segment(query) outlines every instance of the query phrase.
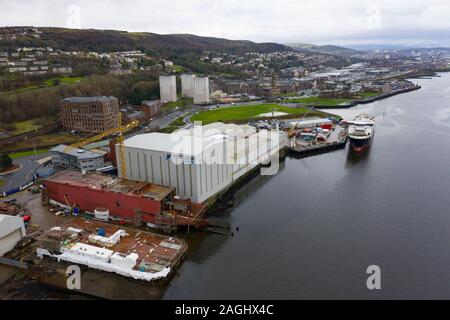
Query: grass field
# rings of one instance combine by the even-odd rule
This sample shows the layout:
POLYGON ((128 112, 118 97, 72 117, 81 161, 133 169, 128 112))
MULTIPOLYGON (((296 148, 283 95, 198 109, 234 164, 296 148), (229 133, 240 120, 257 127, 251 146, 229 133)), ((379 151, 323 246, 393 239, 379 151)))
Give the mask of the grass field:
POLYGON ((355 94, 357 95, 355 96, 361 97, 363 99, 371 98, 381 94, 378 92, 359 92, 355 94))
POLYGON ((1 178, 0 179, 0 187, 1 187, 6 184, 6 180, 5 180, 1 178))
POLYGON ((19 152, 9 154, 9 155, 12 159, 16 159, 28 156, 38 155, 46 153, 50 150, 48 149, 39 149, 37 150, 36 151, 36 155, 34 151, 34 150, 19 152))
POLYGON ((313 97, 307 97, 303 98, 286 99, 286 102, 295 103, 300 103, 313 106, 338 106, 345 103, 351 102, 354 98, 333 98, 313 97))
POLYGON ((173 110, 178 107, 178 108, 182 108, 191 103, 192 103, 192 99, 182 98, 175 102, 171 102, 167 103, 162 106, 162 110, 168 112, 173 110))
POLYGON ((58 82, 61 84, 74 84, 79 82, 84 78, 80 77, 54 77, 56 78, 49 79, 43 82, 47 86, 53 86, 57 84, 58 82))
POLYGON ((171 133, 176 130, 185 125, 184 121, 183 120, 186 116, 187 114, 184 115, 178 118, 173 121, 166 127, 160 130, 160 132, 167 133, 171 133))
POLYGON ((174 65, 170 67, 173 71, 180 73, 185 71, 186 69, 182 66, 178 65, 174 65))
MULTIPOLYGON (((254 118, 258 118, 259 115, 272 112, 272 111, 285 113, 295 115, 302 115, 306 113, 308 109, 302 108, 292 108, 275 104, 256 104, 258 105, 240 106, 225 108, 202 112, 193 116, 190 121, 202 121, 203 124, 207 124, 215 122, 229 122, 241 120, 249 120, 254 118)), ((321 114, 317 112, 313 112, 309 114, 312 116, 320 116, 321 114)))
POLYGON ((74 84, 80 82, 84 78, 80 77, 65 77, 61 76, 59 77, 55 77, 44 81, 38 85, 31 85, 20 88, 15 90, 2 92, 1 91, 0 96, 4 95, 8 95, 20 93, 24 92, 43 88, 47 88, 55 86, 59 84, 74 84))
POLYGON ((43 126, 41 125, 36 125, 34 124, 34 120, 25 120, 27 121, 18 122, 14 123, 16 130, 10 132, 11 134, 16 135, 30 131, 41 128, 43 126))
POLYGON ((37 149, 44 149, 55 146, 61 144, 71 144, 77 141, 77 138, 73 135, 69 133, 63 132, 58 132, 56 133, 41 135, 37 137, 26 140, 24 140, 17 142, 12 145, 8 145, 8 149, 1 150, 0 152, 7 152, 9 153, 14 152, 17 150, 30 150, 34 149, 33 140, 37 149))

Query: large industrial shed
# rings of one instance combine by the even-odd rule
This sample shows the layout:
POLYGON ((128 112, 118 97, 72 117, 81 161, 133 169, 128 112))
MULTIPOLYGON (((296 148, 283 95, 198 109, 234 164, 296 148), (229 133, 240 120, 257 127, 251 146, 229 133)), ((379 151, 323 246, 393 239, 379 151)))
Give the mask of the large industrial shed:
POLYGON ((6 253, 12 250, 21 239, 26 236, 26 232, 23 220, 23 218, 15 216, 4 215, 0 215, 0 256, 2 256, 6 253))
MULTIPOLYGON (((247 125, 241 126, 231 124, 215 123, 201 127, 198 131, 198 127, 175 134, 153 133, 138 135, 124 141, 126 165, 126 178, 133 180, 146 181, 164 186, 175 187, 177 196, 199 203, 202 203, 227 187, 240 177, 261 163, 264 157, 277 151, 285 142, 284 132, 277 134, 275 139, 267 139, 265 130, 257 132, 255 128, 247 125)), ((117 159, 120 159, 118 146, 116 146, 117 159)), ((119 165, 119 177, 123 176, 119 165)))

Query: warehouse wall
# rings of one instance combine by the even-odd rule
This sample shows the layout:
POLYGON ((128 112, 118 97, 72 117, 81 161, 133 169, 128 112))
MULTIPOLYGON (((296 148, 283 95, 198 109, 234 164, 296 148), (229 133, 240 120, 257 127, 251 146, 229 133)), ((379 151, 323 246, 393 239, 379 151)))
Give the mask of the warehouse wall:
MULTIPOLYGON (((168 159, 166 152, 148 150, 137 148, 125 147, 125 151, 127 167, 127 178, 132 180, 145 181, 165 186, 176 187, 176 195, 182 198, 188 198, 197 203, 202 203, 227 187, 239 178, 260 164, 263 159, 273 148, 277 151, 279 141, 272 142, 266 139, 256 139, 256 134, 254 139, 249 139, 244 143, 240 143, 235 146, 223 143, 219 143, 209 146, 199 155, 195 157, 195 164, 191 164, 190 160, 176 165, 172 158, 168 159), (211 162, 211 158, 216 160, 211 162)), ((120 161, 118 145, 116 147, 117 160, 120 161)), ((119 176, 123 177, 119 164, 119 176)), ((265 134, 260 132, 261 138, 265 134)), ((170 156, 176 158, 178 154, 170 156)))
MULTIPOLYGON (((125 153, 127 165, 127 179, 141 181, 145 181, 165 186, 176 187, 176 194, 182 198, 188 198, 195 202, 201 203, 226 187, 232 182, 233 172, 233 165, 223 164, 223 161, 217 161, 221 163, 207 163, 205 158, 202 163, 192 165, 184 163, 177 164, 171 159, 167 159, 167 153, 156 151, 125 147, 125 153)), ((205 151, 205 153, 213 153, 220 154, 221 145, 214 145, 210 149, 205 151)), ((119 176, 123 177, 119 164, 119 176)), ((116 153, 118 156, 118 148, 116 145, 116 153)), ((202 160, 200 156, 197 160, 202 160)))

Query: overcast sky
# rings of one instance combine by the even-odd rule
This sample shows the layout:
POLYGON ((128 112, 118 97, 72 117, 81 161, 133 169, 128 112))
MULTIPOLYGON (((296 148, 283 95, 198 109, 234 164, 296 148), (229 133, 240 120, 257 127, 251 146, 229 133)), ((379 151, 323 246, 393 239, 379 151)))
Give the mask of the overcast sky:
POLYGON ((163 33, 186 33, 235 39, 245 39, 261 42, 306 42, 320 44, 337 44, 342 45, 377 44, 432 46, 450 46, 450 0, 260 0, 63 0, 0 0, 0 26, 22 25, 109 29, 163 33))

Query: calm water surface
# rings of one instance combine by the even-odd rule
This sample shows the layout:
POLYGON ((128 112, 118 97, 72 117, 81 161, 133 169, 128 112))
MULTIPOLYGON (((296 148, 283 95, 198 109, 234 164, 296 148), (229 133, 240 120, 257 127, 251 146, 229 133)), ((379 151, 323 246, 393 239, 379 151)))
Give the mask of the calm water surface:
POLYGON ((219 223, 228 223, 241 229, 232 237, 210 235, 200 240, 165 293, 165 299, 259 299, 338 298, 450 298, 450 74, 442 74, 441 78, 414 80, 424 87, 420 90, 346 110, 330 110, 349 119, 364 111, 376 116, 377 124, 375 139, 370 152, 363 156, 355 156, 346 149, 302 159, 287 158, 278 175, 271 177, 257 177, 235 193, 235 206, 226 213, 218 213, 213 219, 219 223), (366 268, 371 264, 380 265, 382 273, 382 291, 373 292, 366 289, 366 268))

